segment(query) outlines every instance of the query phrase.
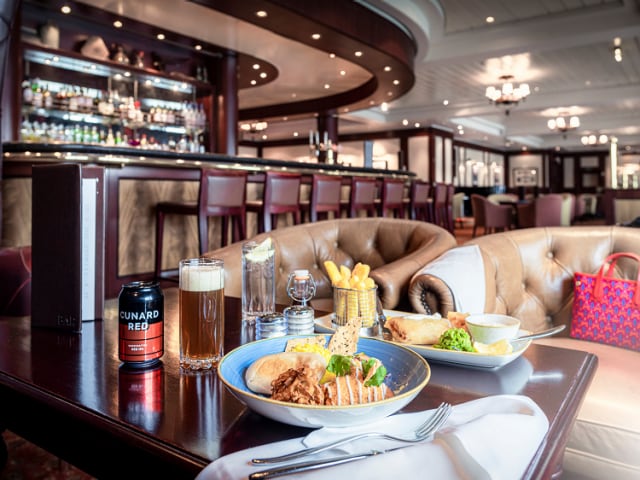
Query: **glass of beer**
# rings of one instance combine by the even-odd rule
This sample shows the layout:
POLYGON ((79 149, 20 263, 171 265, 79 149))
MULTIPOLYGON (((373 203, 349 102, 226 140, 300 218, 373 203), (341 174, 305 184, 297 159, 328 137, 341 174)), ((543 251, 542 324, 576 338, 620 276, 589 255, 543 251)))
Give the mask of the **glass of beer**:
POLYGON ((216 367, 223 355, 224 327, 224 265, 222 260, 209 258, 182 259, 179 264, 179 312, 180 334, 180 365, 183 369, 192 370, 204 370, 216 367))

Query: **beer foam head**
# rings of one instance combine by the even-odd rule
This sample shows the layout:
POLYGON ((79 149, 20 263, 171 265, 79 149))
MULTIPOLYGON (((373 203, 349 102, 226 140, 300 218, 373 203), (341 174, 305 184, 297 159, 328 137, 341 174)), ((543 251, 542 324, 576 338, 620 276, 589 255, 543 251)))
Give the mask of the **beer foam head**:
POLYGON ((182 266, 180 274, 180 289, 184 291, 193 291, 197 292, 206 291, 219 290, 224 287, 224 274, 221 265, 203 264, 198 265, 194 264, 187 264, 182 266))

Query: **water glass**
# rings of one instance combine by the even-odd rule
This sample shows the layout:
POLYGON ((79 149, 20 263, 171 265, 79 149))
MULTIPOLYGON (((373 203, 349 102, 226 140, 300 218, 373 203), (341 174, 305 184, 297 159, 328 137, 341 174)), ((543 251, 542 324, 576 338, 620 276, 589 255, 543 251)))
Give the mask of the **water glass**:
POLYGON ((275 250, 270 238, 261 243, 250 241, 243 244, 242 253, 242 321, 254 325, 257 318, 275 312, 275 250))
POLYGON ((180 366, 187 370, 201 370, 210 369, 217 366, 224 353, 224 265, 222 260, 207 258, 182 259, 179 264, 179 312, 180 334, 180 366))

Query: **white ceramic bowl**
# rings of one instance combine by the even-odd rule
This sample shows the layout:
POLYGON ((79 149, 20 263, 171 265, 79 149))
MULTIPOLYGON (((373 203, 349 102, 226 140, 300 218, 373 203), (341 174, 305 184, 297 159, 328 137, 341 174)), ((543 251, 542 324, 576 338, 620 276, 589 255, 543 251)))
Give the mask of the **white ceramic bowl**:
POLYGON ((473 340, 485 344, 490 344, 498 341, 504 339, 510 340, 516 337, 520 328, 520 320, 511 316, 500 314, 493 314, 485 313, 483 314, 474 314, 470 315, 465 319, 467 327, 473 340))
POLYGON ((359 337, 357 351, 379 359, 387 368, 389 375, 385 381, 390 388, 395 392, 395 396, 384 400, 361 405, 341 406, 310 406, 272 400, 265 396, 252 392, 247 386, 245 380, 246 369, 257 359, 267 354, 283 352, 289 339, 297 337, 308 337, 308 335, 269 338, 245 344, 231 351, 225 355, 218 366, 218 374, 225 385, 237 398, 253 410, 269 418, 291 425, 316 428, 323 427, 343 427, 369 423, 388 416, 400 410, 413 400, 429 381, 431 373, 429 365, 423 357, 409 349, 383 340, 359 337))

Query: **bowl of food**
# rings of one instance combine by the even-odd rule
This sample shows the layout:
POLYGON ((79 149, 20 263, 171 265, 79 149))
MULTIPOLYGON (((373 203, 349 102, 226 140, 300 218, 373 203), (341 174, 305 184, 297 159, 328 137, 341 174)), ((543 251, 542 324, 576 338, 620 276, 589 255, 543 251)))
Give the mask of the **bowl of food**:
POLYGON ((511 316, 499 314, 482 313, 484 314, 473 314, 466 317, 466 326, 474 342, 479 342, 483 344, 492 344, 501 340, 510 340, 516 337, 520 328, 520 320, 511 316))
POLYGON ((254 411, 274 420, 291 425, 314 428, 325 427, 343 427, 370 423, 395 413, 410 403, 428 383, 431 373, 429 365, 422 356, 405 347, 375 338, 355 337, 351 351, 334 353, 329 349, 334 335, 290 335, 260 340, 245 344, 227 353, 218 365, 218 376, 233 395, 254 411))

